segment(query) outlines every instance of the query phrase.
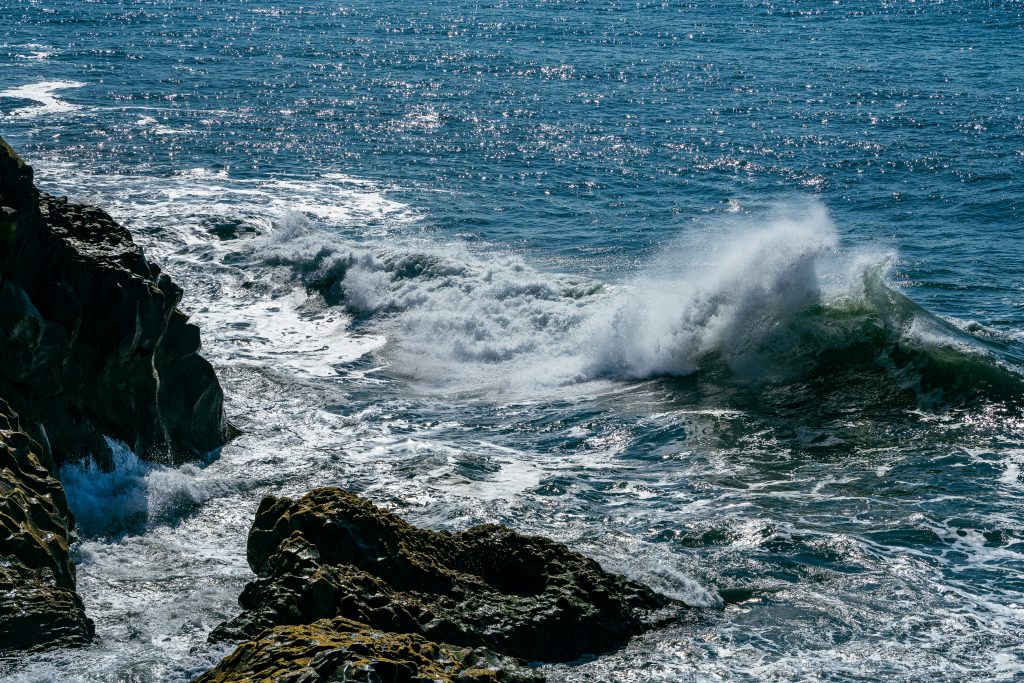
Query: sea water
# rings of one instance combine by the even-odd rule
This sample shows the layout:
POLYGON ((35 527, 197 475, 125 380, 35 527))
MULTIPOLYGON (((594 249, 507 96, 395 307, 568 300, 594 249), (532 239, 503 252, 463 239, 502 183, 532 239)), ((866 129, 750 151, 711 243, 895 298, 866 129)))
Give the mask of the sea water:
POLYGON ((98 637, 88 649, 31 655, 4 666, 13 681, 182 681, 207 668, 227 650, 204 642, 211 627, 237 613, 236 597, 251 575, 244 559, 245 535, 262 495, 300 495, 318 484, 344 486, 424 527, 449 530, 492 521, 554 538, 700 609, 679 626, 647 634, 606 657, 543 669, 551 681, 1020 680, 1024 675, 1024 378, 1024 68, 1024 11, 1018 3, 839 0, 835 2, 349 2, 318 0, 7 0, 0 4, 0 133, 34 165, 40 188, 107 208, 186 291, 184 302, 226 390, 228 415, 244 435, 205 461, 176 468, 141 461, 117 443, 111 473, 85 460, 60 472, 78 521, 77 580, 98 637))

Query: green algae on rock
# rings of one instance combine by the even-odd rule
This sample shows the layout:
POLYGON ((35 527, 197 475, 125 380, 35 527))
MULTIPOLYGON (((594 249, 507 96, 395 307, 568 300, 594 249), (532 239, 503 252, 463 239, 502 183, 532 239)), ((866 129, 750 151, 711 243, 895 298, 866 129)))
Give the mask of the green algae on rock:
POLYGON ((53 645, 76 646, 86 644, 93 636, 93 624, 85 615, 82 601, 75 591, 75 568, 69 557, 69 546, 72 536, 72 518, 60 483, 49 474, 39 460, 37 443, 21 430, 17 417, 6 403, 0 399, 0 653, 16 650, 37 649, 53 645))
POLYGON ((211 633, 211 639, 252 638, 266 628, 341 616, 390 632, 419 634, 431 640, 466 647, 485 647, 494 651, 532 661, 559 662, 612 650, 663 620, 672 618, 683 605, 630 580, 604 572, 595 561, 542 537, 525 536, 499 525, 481 525, 462 532, 436 532, 419 529, 351 493, 335 488, 320 488, 297 500, 269 497, 262 501, 248 539, 248 562, 258 577, 245 587, 239 601, 245 612, 211 633))
POLYGON ((245 642, 215 667, 198 678, 195 683, 222 683, 246 681, 270 681, 314 683, 318 681, 387 681, 397 683, 540 683, 544 678, 512 658, 501 656, 481 648, 463 648, 434 643, 414 634, 387 633, 344 618, 333 618, 296 626, 280 626, 261 632, 256 639, 245 642))

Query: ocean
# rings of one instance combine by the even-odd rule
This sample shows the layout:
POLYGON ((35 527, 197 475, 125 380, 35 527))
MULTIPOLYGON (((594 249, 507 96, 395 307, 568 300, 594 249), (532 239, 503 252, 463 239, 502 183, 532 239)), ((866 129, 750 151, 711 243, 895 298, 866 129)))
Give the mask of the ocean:
POLYGON ((186 291, 182 306, 202 329, 204 350, 222 378, 229 417, 244 434, 204 462, 175 467, 143 462, 117 443, 114 470, 104 473, 87 459, 60 472, 78 523, 78 582, 98 640, 86 649, 23 656, 1 672, 12 681, 184 681, 211 666, 228 648, 205 643, 210 629, 238 612, 237 596, 249 577, 244 540, 260 498, 343 485, 428 529, 457 529, 492 521, 555 539, 698 609, 682 624, 650 633, 607 656, 543 668, 551 681, 947 681, 1024 679, 1024 72, 1024 6, 1015 2, 881 0, 686 2, 351 2, 319 0, 4 0, 0 5, 0 134, 34 166, 41 189, 106 208, 186 291))

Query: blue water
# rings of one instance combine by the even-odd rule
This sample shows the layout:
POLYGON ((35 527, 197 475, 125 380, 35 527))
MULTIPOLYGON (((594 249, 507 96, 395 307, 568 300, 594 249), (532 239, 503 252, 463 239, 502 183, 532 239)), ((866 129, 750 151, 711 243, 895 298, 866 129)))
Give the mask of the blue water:
POLYGON ((167 469, 121 456, 114 474, 71 466, 63 476, 81 523, 79 584, 100 640, 82 653, 30 657, 10 672, 20 680, 184 680, 223 653, 203 643, 210 627, 231 615, 245 579, 244 536, 259 496, 341 483, 431 528, 497 521, 563 540, 614 568, 706 608, 691 624, 651 634, 606 658, 547 670, 550 680, 1013 680, 1024 677, 1024 520, 1022 370, 1024 366, 1024 68, 1024 8, 1012 2, 393 3, 13 1, 0 5, 0 133, 34 165, 42 188, 108 208, 179 282, 227 391, 229 414, 247 433, 207 466, 167 469), (103 502, 123 512, 105 520, 103 502))

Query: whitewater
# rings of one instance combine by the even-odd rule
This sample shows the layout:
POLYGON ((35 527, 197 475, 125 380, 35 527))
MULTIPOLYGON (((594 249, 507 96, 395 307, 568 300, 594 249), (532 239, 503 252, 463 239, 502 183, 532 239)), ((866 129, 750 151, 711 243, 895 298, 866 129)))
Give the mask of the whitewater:
POLYGON ((130 10, 108 3, 50 2, 0 9, 10 20, 0 32, 0 132, 32 162, 41 189, 106 208, 186 293, 181 305, 202 331, 203 349, 225 388, 227 413, 242 435, 204 460, 181 466, 144 462, 115 442, 112 471, 102 471, 86 455, 60 472, 78 527, 78 588, 98 631, 95 645, 34 655, 0 665, 9 681, 185 681, 212 666, 229 648, 206 643, 209 630, 238 613, 237 596, 252 574, 245 562, 245 537, 263 495, 302 495, 317 485, 341 485, 427 528, 453 530, 492 521, 564 542, 615 570, 698 607, 685 623, 638 637, 621 651, 587 661, 543 667, 551 681, 1013 681, 1024 677, 1024 412, 1024 276, 1020 235, 1023 98, 1014 83, 1022 18, 1018 9, 961 3, 846 3, 811 9, 789 2, 611 7, 590 3, 405 5, 253 2, 231 11, 204 3, 151 1, 130 10))

